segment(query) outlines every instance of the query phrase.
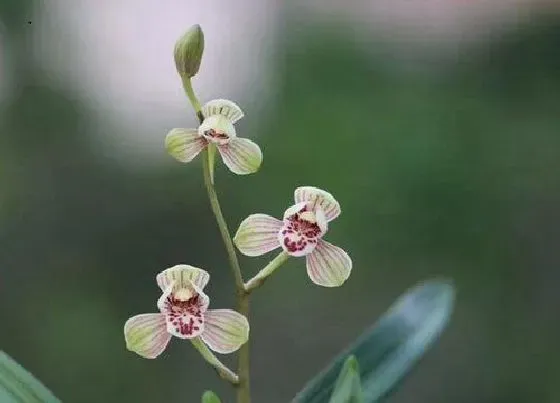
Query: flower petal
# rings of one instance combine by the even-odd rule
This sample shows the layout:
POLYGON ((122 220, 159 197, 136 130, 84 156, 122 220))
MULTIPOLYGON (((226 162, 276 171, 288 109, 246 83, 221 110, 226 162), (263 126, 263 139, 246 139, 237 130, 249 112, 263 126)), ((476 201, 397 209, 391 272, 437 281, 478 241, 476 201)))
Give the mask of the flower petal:
POLYGON ((227 354, 236 351, 239 347, 247 342, 249 335, 249 324, 246 317, 233 310, 227 309, 207 310, 205 317, 206 319, 206 325, 201 337, 204 342, 214 351, 223 354, 227 354))
POLYGON ((160 355, 165 349, 172 336, 167 331, 165 317, 161 314, 139 314, 128 319, 124 326, 124 332, 127 349, 136 353, 145 358, 153 359, 160 355))
POLYGON ((337 217, 341 212, 340 206, 337 200, 328 192, 318 188, 310 186, 303 186, 297 188, 294 193, 295 203, 299 203, 304 201, 309 202, 313 210, 317 207, 321 207, 325 214, 327 221, 331 221, 337 217))
POLYGON ((232 138, 227 144, 217 146, 224 162, 232 172, 241 175, 248 174, 256 172, 259 168, 262 162, 262 153, 258 145, 250 140, 245 138, 232 138))
POLYGON ((328 228, 328 222, 325 214, 321 207, 317 207, 315 210, 315 216, 317 224, 323 234, 327 232, 328 228))
POLYGON ((182 339, 192 339, 201 335, 204 330, 205 322, 205 313, 209 304, 209 297, 191 283, 189 287, 183 288, 179 288, 173 285, 169 286, 168 288, 157 301, 157 305, 161 312, 165 317, 167 333, 182 339))
POLYGON ((247 256, 260 256, 279 247, 278 234, 283 225, 282 221, 265 214, 252 214, 243 221, 241 223, 233 240, 240 252, 247 256))
POLYGON ((326 287, 334 287, 341 286, 349 277, 352 267, 352 260, 344 250, 319 238, 317 246, 313 252, 307 256, 306 260, 307 266, 307 272, 312 281, 318 285, 326 287))
POLYGON ((306 206, 307 202, 300 202, 290 207, 284 212, 283 219, 285 220, 289 218, 295 214, 298 213, 302 212, 306 206))
POLYGON ((180 162, 187 163, 193 160, 207 145, 207 141, 199 135, 197 129, 183 129, 177 128, 172 130, 166 135, 165 144, 166 149, 170 155, 180 162))
POLYGON ((231 123, 235 123, 245 115, 238 105, 232 101, 224 99, 217 99, 207 102, 202 108, 202 112, 204 117, 206 118, 213 115, 220 115, 224 116, 229 119, 231 123))
POLYGON ((188 265, 183 264, 179 264, 160 272, 156 277, 157 284, 163 292, 166 292, 169 287, 174 284, 181 288, 188 288, 191 284, 195 285, 198 289, 203 290, 207 284, 210 277, 209 273, 202 269, 188 265))

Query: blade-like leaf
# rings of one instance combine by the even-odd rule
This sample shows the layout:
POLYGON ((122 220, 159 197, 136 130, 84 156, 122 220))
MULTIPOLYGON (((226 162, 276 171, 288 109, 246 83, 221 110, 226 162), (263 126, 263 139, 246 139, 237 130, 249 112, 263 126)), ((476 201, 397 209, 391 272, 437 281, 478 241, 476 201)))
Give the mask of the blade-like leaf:
POLYGON ((0 402, 5 403, 60 403, 60 400, 55 397, 43 384, 5 353, 0 350, 0 402))
POLYGON ((361 386, 360 378, 359 363, 353 355, 347 358, 339 375, 337 380, 329 403, 363 403, 363 394, 361 386))
POLYGON ((389 393, 413 366, 428 348, 433 344, 448 322, 454 303, 455 291, 451 281, 433 280, 415 286, 399 298, 374 326, 366 331, 358 340, 342 353, 324 370, 308 383, 304 389, 296 396, 292 403, 327 403, 335 382, 346 358, 353 354, 359 362, 362 387, 365 403, 378 402, 389 393))
POLYGON ((220 399, 219 398, 214 392, 210 391, 205 391, 202 397, 202 403, 221 403, 220 399))

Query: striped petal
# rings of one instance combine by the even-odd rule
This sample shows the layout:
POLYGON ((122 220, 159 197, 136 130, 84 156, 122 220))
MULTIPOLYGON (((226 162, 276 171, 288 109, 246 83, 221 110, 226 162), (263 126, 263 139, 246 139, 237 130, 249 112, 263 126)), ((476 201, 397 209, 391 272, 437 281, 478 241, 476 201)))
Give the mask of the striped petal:
POLYGON ((209 273, 202 269, 183 264, 179 264, 165 270, 160 273, 155 277, 158 285, 163 292, 167 291, 170 285, 175 285, 179 288, 189 288, 191 284, 195 285, 199 290, 203 290, 207 284, 210 277, 209 273))
POLYGON ((187 163, 193 160, 206 146, 207 142, 203 137, 199 135, 197 129, 183 129, 177 128, 171 130, 167 135, 165 141, 165 146, 168 153, 177 160, 184 163, 187 163))
POLYGON ((128 319, 124 326, 124 332, 127 349, 136 353, 145 358, 153 359, 160 355, 165 349, 172 336, 166 331, 166 325, 165 316, 161 314, 139 314, 128 319))
POLYGON ((241 119, 245 115, 241 109, 237 104, 231 101, 224 99, 215 99, 217 100, 212 100, 205 104, 202 108, 202 112, 204 117, 206 118, 213 115, 220 115, 224 116, 234 123, 241 119))
POLYGON ((218 309, 214 310, 208 310, 205 315, 206 325, 204 331, 201 336, 202 340, 214 351, 222 354, 226 354, 234 352, 247 342, 249 335, 249 324, 246 318, 242 315, 235 311, 227 309, 218 309))
POLYGON ((351 272, 352 266, 352 260, 344 250, 321 239, 319 239, 316 247, 313 252, 306 256, 307 272, 312 281, 318 285, 326 287, 334 287, 341 286, 348 278, 351 272))
POLYGON ((262 153, 258 145, 250 140, 245 138, 237 138, 231 138, 228 144, 218 145, 218 149, 226 166, 234 173, 241 175, 250 174, 256 172, 259 168, 262 162, 262 153))
POLYGON ((281 246, 278 239, 278 234, 283 225, 282 221, 265 214, 252 214, 241 223, 234 238, 234 242, 241 253, 247 256, 260 256, 281 246))
POLYGON ((295 203, 308 202, 313 211, 317 206, 321 208, 325 214, 327 221, 331 221, 340 215, 341 211, 339 203, 330 193, 315 187, 309 186, 304 186, 296 188, 294 194, 295 203))

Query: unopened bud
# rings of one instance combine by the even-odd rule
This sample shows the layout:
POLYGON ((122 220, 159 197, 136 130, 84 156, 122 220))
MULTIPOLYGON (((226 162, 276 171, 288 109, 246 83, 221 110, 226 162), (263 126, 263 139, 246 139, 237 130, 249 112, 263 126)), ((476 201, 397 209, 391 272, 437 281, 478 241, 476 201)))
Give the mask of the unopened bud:
POLYGON ((204 49, 204 36, 200 25, 196 24, 189 29, 176 43, 174 50, 174 56, 177 72, 184 78, 190 78, 197 74, 199 69, 204 49))

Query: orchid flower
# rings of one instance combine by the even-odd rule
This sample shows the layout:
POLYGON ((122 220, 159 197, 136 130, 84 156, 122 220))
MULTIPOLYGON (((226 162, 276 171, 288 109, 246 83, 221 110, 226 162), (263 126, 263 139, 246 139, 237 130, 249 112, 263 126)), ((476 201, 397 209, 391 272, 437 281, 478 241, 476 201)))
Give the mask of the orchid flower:
POLYGON ((156 278, 157 283, 163 293, 156 303, 160 313, 151 313, 136 315, 127 320, 124 327, 124 331, 127 348, 145 358, 154 359, 164 351, 172 336, 197 342, 201 340, 213 351, 223 354, 231 353, 235 351, 248 340, 249 326, 247 319, 242 315, 232 310, 226 309, 208 309, 209 303, 209 298, 203 291, 209 280, 209 274, 204 270, 186 265, 176 265, 158 274, 156 278))
POLYGON ((237 248, 244 254, 248 256, 259 256, 278 248, 282 248, 288 255, 296 257, 306 257, 307 272, 311 280, 318 285, 328 287, 334 287, 342 285, 349 277, 352 267, 352 260, 344 250, 324 240, 323 236, 328 232, 328 224, 342 213, 340 205, 331 194, 323 190, 309 186, 303 186, 296 189, 294 194, 295 204, 286 210, 282 221, 265 214, 252 214, 241 223, 234 239, 237 248))
POLYGON ((217 99, 208 102, 202 108, 202 113, 204 120, 198 129, 186 129, 178 128, 170 130, 165 140, 165 146, 170 155, 180 162, 187 163, 193 160, 202 150, 211 145, 216 146, 224 163, 233 173, 241 175, 253 173, 259 169, 262 161, 262 153, 258 145, 248 139, 237 137, 234 124, 245 115, 238 105, 231 101, 223 99, 217 99))

